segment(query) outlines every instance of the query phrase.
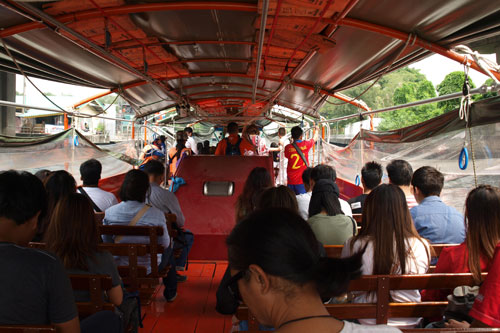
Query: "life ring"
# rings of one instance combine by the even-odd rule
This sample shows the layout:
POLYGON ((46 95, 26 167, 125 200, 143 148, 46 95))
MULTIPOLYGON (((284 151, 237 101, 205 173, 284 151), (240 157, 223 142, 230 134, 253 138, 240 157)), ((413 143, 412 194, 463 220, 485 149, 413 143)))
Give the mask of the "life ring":
POLYGON ((74 138, 73 142, 75 147, 78 146, 79 146, 79 140, 77 135, 75 135, 74 138))
POLYGON ((356 186, 360 186, 360 179, 359 175, 356 175, 355 180, 355 184, 356 186))
POLYGON ((468 151, 466 147, 463 147, 460 153, 458 163, 459 163, 459 167, 461 170, 465 170, 466 169, 468 165, 469 157, 468 151))

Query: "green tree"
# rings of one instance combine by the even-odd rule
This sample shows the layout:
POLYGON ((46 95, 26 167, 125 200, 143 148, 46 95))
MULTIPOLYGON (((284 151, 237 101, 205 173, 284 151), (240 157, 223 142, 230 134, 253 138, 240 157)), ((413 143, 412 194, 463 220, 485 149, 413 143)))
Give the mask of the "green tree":
MULTIPOLYGON (((411 82, 417 84, 415 89, 419 90, 412 93, 413 94, 421 95, 425 91, 424 87, 430 87, 434 90, 431 82, 419 88, 418 83, 422 81, 426 81, 426 77, 419 70, 406 67, 390 73, 382 77, 378 82, 359 98, 365 102, 371 109, 376 109, 394 105, 393 96, 393 92, 398 88, 402 87, 404 83, 411 82)), ((323 116, 328 119, 336 118, 347 115, 355 114, 363 111, 354 106, 340 101, 334 98, 329 98, 328 102, 341 105, 333 105, 326 102, 319 112, 323 116)), ((343 93, 351 97, 357 97, 362 93, 370 86, 371 82, 369 82, 343 91, 343 93)), ((348 124, 359 121, 358 117, 338 122, 339 132, 348 124)), ((335 128, 338 125, 332 123, 335 128)))
MULTIPOLYGON (((443 81, 436 87, 438 92, 440 96, 453 93, 462 91, 465 78, 464 72, 460 71, 456 71, 451 73, 447 74, 443 81)), ((460 107, 460 97, 455 99, 438 102, 438 107, 443 109, 444 113, 460 107)), ((469 78, 470 89, 475 88, 475 85, 470 77, 469 78)))
MULTIPOLYGON (((437 107, 436 103, 432 103, 414 107, 396 110, 390 112, 382 113, 380 116, 383 120, 379 126, 378 130, 388 130, 400 128, 408 126, 422 122, 434 117, 442 113, 442 111, 437 107)), ((393 105, 405 104, 420 100, 428 99, 436 96, 436 93, 431 82, 424 78, 417 82, 406 82, 400 87, 395 90, 393 96, 393 105)))

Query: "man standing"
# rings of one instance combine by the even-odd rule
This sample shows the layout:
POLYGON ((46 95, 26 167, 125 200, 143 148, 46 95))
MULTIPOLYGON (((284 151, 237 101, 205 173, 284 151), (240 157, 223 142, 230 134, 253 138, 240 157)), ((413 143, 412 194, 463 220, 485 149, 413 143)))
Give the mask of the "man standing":
POLYGON ((410 186, 411 181, 413 173, 412 167, 407 161, 403 160, 392 160, 386 167, 386 168, 390 183, 399 186, 404 193, 405 194, 408 207, 410 209, 418 205, 417 201, 411 191, 410 186))
POLYGON ((284 156, 288 159, 287 172, 287 186, 293 190, 297 196, 306 192, 302 179, 302 174, 308 166, 309 162, 308 154, 310 150, 314 145, 318 137, 318 131, 314 131, 314 138, 306 141, 302 141, 303 131, 299 126, 296 126, 291 129, 292 143, 287 145, 284 150, 284 156))
MULTIPOLYGON (((164 173, 165 169, 162 163, 158 161, 150 161, 145 165, 144 170, 148 175, 150 183, 150 193, 149 198, 145 201, 165 213, 171 213, 176 215, 177 219, 176 223, 179 228, 183 228, 185 223, 185 218, 175 194, 159 186, 165 181, 164 173)), ((183 233, 184 237, 182 245, 179 240, 174 239, 174 249, 182 249, 181 257, 175 259, 177 270, 184 270, 185 266, 186 266, 188 254, 192 246, 194 239, 193 234, 188 230, 184 230, 183 233)), ((179 283, 187 280, 187 276, 177 274, 177 279, 179 283)))
POLYGON ((443 174, 433 167, 425 166, 416 170, 411 181, 412 187, 418 206, 414 207, 410 210, 415 226, 420 236, 428 240, 432 243, 459 244, 463 242, 465 238, 465 234, 464 217, 454 208, 446 205, 439 197, 444 184, 444 178, 443 174))
POLYGON ((188 148, 191 149, 192 152, 196 155, 198 155, 200 153, 197 147, 197 144, 194 138, 193 137, 193 129, 190 127, 186 127, 184 130, 188 138, 185 145, 187 149, 188 148))
POLYGON ((363 188, 363 194, 349 200, 348 201, 351 207, 353 214, 361 214, 365 199, 372 190, 381 183, 383 173, 382 166, 378 163, 373 161, 365 164, 361 171, 361 181, 363 188))
POLYGON ((95 212, 103 212, 110 207, 118 203, 114 194, 103 190, 98 187, 98 183, 101 177, 102 167, 101 163, 95 159, 90 159, 81 164, 80 169, 81 179, 83 182, 83 186, 78 188, 77 190, 89 198, 93 206, 95 212))
POLYGON ((227 129, 228 137, 221 140, 218 144, 214 155, 224 156, 222 155, 235 156, 242 156, 250 154, 255 155, 255 147, 249 142, 245 138, 241 138, 238 134, 238 124, 234 122, 228 123, 227 129))

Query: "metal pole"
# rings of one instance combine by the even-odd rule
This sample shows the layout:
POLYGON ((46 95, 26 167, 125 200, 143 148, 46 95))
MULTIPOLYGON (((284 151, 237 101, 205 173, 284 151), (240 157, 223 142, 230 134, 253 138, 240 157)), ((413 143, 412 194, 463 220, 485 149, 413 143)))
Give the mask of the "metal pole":
POLYGON ((257 59, 255 72, 255 76, 253 84, 252 93, 252 104, 255 104, 257 87, 260 71, 261 61, 262 55, 262 51, 265 35, 268 11, 269 2, 268 0, 264 0, 263 3, 260 28, 259 35, 259 39, 257 59))
MULTIPOLYGON (((354 118, 366 115, 370 115, 400 109, 432 103, 436 102, 450 100, 464 96, 462 92, 454 93, 436 97, 425 100, 413 102, 405 104, 388 107, 376 110, 358 113, 336 118, 330 120, 320 121, 320 123, 324 123, 337 122, 343 120, 354 118)), ((480 94, 484 94, 493 91, 500 90, 500 84, 493 84, 492 86, 488 86, 484 85, 478 88, 472 89, 470 92, 471 95, 480 94)))

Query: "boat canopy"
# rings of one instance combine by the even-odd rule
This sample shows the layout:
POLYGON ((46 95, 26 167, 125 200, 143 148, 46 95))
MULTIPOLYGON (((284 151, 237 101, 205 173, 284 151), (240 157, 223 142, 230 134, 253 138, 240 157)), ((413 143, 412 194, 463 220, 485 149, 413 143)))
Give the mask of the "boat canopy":
POLYGON ((109 89, 108 93, 118 93, 129 102, 139 118, 176 106, 182 117, 218 124, 233 121, 266 120, 272 107, 277 104, 319 119, 318 110, 330 95, 366 110, 369 106, 339 92, 373 79, 435 53, 441 54, 457 61, 471 63, 473 68, 480 69, 471 59, 450 50, 453 46, 500 34, 500 2, 488 0, 437 1, 433 0, 327 0, 305 1, 290 0, 252 1, 175 1, 71 0, 48 2, 21 2, 5 0, 0 5, 0 70, 18 73, 22 71, 29 76, 72 84, 109 89))

